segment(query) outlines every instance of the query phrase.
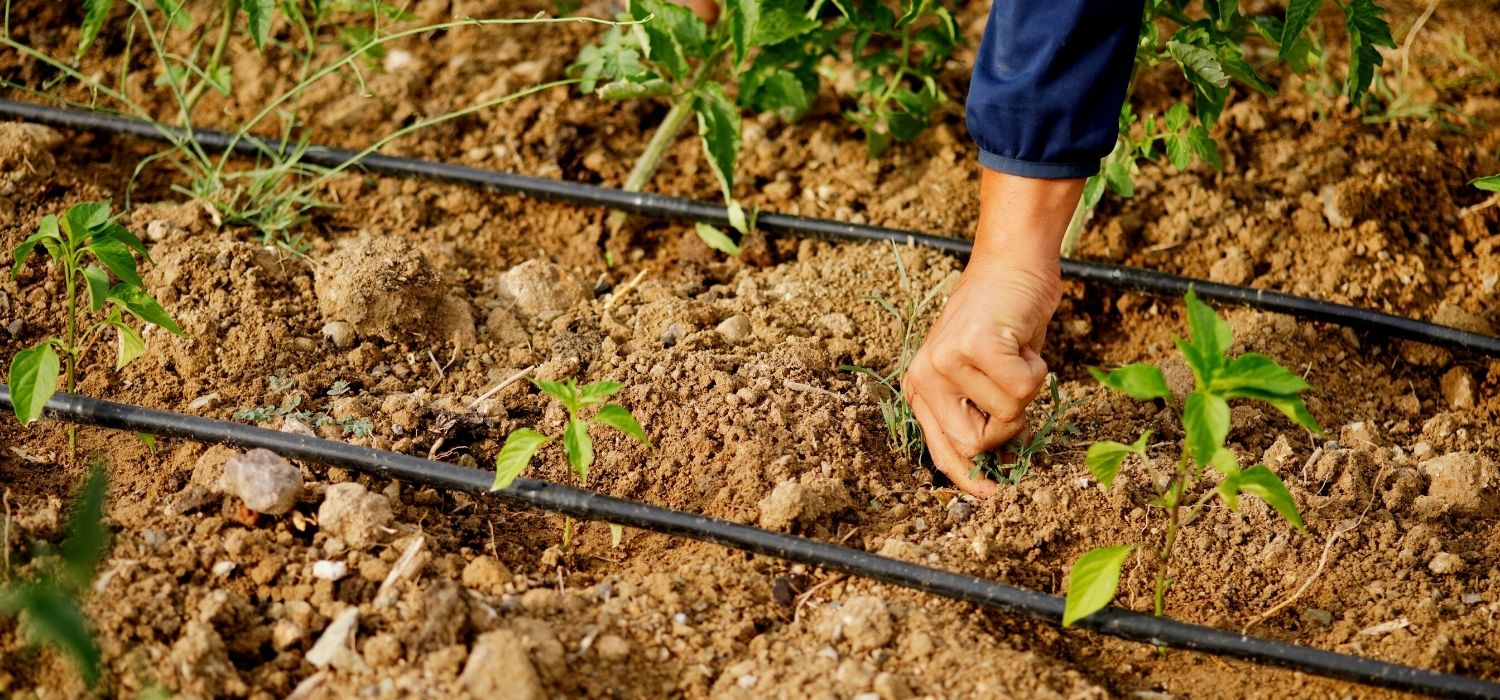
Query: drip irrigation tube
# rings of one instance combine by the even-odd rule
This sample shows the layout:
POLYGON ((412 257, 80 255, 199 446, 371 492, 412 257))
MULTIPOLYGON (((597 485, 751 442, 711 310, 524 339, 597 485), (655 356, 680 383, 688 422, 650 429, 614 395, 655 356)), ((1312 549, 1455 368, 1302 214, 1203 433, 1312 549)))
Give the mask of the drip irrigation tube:
MULTIPOLYGON (((1500 356, 1500 338, 1357 307, 1261 289, 1223 284, 1138 268, 1065 258, 1060 265, 1063 276, 1153 294, 1181 296, 1192 285, 1198 297, 1345 326, 1375 334, 1500 356)), ((410 158, 370 154, 358 161, 365 171, 391 176, 418 177, 625 211, 636 215, 730 225, 726 207, 689 199, 516 174, 410 158)), ((963 257, 971 252, 970 241, 875 226, 849 224, 826 219, 762 212, 756 218, 756 226, 767 233, 811 236, 854 241, 883 241, 926 246, 963 257)), ((0 99, 0 115, 62 128, 125 135, 159 141, 170 141, 169 133, 181 138, 183 131, 132 119, 0 99)), ((197 129, 191 135, 205 149, 221 151, 231 147, 245 156, 282 148, 280 142, 252 139, 235 141, 225 132, 197 129)), ((354 151, 311 146, 302 157, 302 162, 325 167, 336 167, 358 155, 354 151)))
MULTIPOLYGON (((46 415, 63 421, 248 448, 266 448, 286 457, 462 492, 485 498, 702 541, 866 578, 966 602, 1030 616, 1055 624, 1062 619, 1064 599, 978 578, 871 554, 864 551, 716 519, 606 496, 573 487, 522 478, 503 491, 491 492, 492 473, 400 454, 242 424, 105 401, 59 392, 46 405, 46 415)), ((1229 632, 1109 606, 1076 624, 1097 632, 1138 642, 1235 658, 1363 684, 1446 697, 1500 699, 1500 684, 1229 632)), ((0 405, 10 408, 9 386, 0 385, 0 405)))

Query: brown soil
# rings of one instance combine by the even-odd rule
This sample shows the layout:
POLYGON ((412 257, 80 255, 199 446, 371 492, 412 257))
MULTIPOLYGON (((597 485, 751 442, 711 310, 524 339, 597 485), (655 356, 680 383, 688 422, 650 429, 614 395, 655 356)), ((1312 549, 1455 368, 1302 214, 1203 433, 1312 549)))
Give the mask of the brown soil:
MULTIPOLYGON (((148 236, 156 263, 146 280, 189 336, 148 333, 149 353, 117 375, 101 352, 80 386, 84 394, 218 417, 299 397, 306 409, 375 426, 352 442, 487 467, 513 428, 559 432, 566 416, 523 381, 475 401, 515 373, 624 382, 619 398, 645 425, 655 449, 601 434, 590 487, 617 496, 789 531, 1058 594, 1067 565, 1087 548, 1154 537, 1160 523, 1138 466, 1106 494, 1089 481, 1082 450, 1093 439, 1128 439, 1151 427, 1163 442, 1176 437, 1163 411, 1102 390, 1083 366, 1172 360, 1171 335, 1184 329, 1180 303, 1073 284, 1057 316, 1047 359, 1079 406, 1067 415, 1080 437, 1054 451, 1024 483, 982 503, 959 497, 889 450, 872 385, 839 365, 891 366, 898 330, 865 296, 900 297, 895 255, 922 291, 946 282, 961 265, 929 251, 776 239, 742 261, 721 259, 679 224, 636 221, 611 238, 600 211, 423 182, 343 177, 330 192, 341 205, 310 222, 311 255, 297 260, 264 248, 167 192, 171 170, 147 169, 125 223, 148 236)), ((109 461, 113 547, 88 606, 108 660, 106 696, 134 696, 153 686, 201 697, 487 695, 500 688, 520 696, 903 697, 1385 697, 1370 689, 1212 657, 1151 649, 759 557, 630 530, 615 550, 603 525, 584 525, 573 552, 560 552, 561 519, 315 464, 300 465, 309 483, 290 515, 246 523, 231 498, 199 496, 230 452, 167 439, 155 453, 119 435, 81 429, 79 452, 109 461), (321 633, 357 609, 353 648, 319 669, 308 658, 321 633), (330 485, 361 483, 365 517, 390 507, 389 527, 326 512, 330 485), (383 599, 378 590, 408 548, 419 566, 383 599), (347 567, 336 582, 313 574, 324 559, 347 567)), ((1237 405, 1230 447, 1281 472, 1309 523, 1302 537, 1250 498, 1239 513, 1211 509, 1185 532, 1170 614, 1183 620, 1500 681, 1500 483, 1500 362, 1250 311, 1227 311, 1241 349, 1268 353, 1319 387, 1308 403, 1332 439, 1316 441, 1267 409, 1237 405), (1257 620, 1312 580, 1294 604, 1257 620)), ((1086 234, 1081 255, 1344 301, 1488 331, 1499 322, 1500 207, 1461 215, 1483 198, 1465 180, 1500 170, 1500 131, 1477 126, 1461 135, 1415 120, 1368 126, 1305 78, 1286 77, 1281 100, 1239 93, 1228 111, 1224 171, 1144 168, 1135 200, 1106 202, 1086 234)), ((747 123, 739 195, 767 209, 953 234, 973 226, 977 171, 956 98, 925 136, 872 161, 830 91, 805 121, 747 123)), ((409 120, 558 75, 593 29, 458 30, 405 45, 407 67, 370 76, 371 100, 339 83, 315 87, 306 104, 315 142, 356 146, 409 120)), ((415 136, 393 152, 611 185, 620 183, 661 105, 609 105, 557 89, 415 136)), ((0 245, 13 246, 45 215, 87 198, 122 197, 132 170, 149 145, 0 123, 0 245)), ((46 421, 28 430, 0 422, 8 566, 21 566, 33 541, 57 539, 82 468, 68 463, 64 429, 46 421)), ((1417 75, 1482 76, 1447 48, 1458 35, 1481 62, 1500 66, 1500 5, 1443 5, 1412 50, 1417 75)), ((0 352, 6 357, 58 330, 56 269, 34 263, 0 282, 0 352)), ((0 695, 70 697, 82 691, 63 658, 25 649, 15 622, 0 622, 0 695)), ((18 39, 69 56, 77 18, 47 2, 13 8, 18 39)), ((252 75, 231 105, 209 100, 203 113, 242 115, 287 81, 284 62, 235 53, 236 75, 252 75)), ((711 200, 718 193, 689 133, 672 149, 654 189, 711 200)), ((1500 82, 1482 79, 1430 94, 1481 121, 1500 121, 1500 82)), ((419 17, 531 15, 548 3, 419 2, 419 17)), ((1119 605, 1149 608, 1152 567, 1127 564, 1119 605)), ((570 481, 560 450, 549 447, 526 476, 570 481)), ((1166 73, 1143 77, 1140 98, 1158 104, 1181 82, 1166 73)), ((50 76, 13 56, 0 56, 0 72, 30 85, 50 76)), ((973 50, 959 56, 943 82, 960 96, 973 50)), ((1421 8, 1392 3, 1398 39, 1421 8)), ((976 37, 985 8, 968 7, 960 23, 976 37)))

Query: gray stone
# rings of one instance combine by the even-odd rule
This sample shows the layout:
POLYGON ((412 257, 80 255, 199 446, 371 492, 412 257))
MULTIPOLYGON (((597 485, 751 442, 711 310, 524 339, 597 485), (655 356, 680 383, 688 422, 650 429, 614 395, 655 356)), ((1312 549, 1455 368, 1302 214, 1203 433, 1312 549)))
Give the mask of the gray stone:
POLYGON ((239 497, 249 509, 266 514, 280 515, 289 511, 295 503, 303 488, 303 478, 300 469, 269 450, 257 448, 228 459, 219 481, 220 488, 223 492, 239 497))
POLYGON ((387 498, 383 495, 370 492, 363 486, 353 481, 330 485, 318 513, 318 522, 323 531, 340 538, 353 549, 362 549, 387 540, 390 534, 387 530, 394 517, 387 498))

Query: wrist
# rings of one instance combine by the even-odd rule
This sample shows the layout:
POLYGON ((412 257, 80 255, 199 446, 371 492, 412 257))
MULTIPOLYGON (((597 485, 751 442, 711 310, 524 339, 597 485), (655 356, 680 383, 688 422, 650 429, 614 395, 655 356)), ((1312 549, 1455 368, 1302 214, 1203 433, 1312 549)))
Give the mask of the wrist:
POLYGON ((1056 180, 1021 177, 984 169, 981 180, 979 220, 970 264, 987 268, 996 267, 1032 273, 1042 278, 1056 279, 1059 274, 1059 251, 1062 240, 1082 192, 1083 179, 1056 180))

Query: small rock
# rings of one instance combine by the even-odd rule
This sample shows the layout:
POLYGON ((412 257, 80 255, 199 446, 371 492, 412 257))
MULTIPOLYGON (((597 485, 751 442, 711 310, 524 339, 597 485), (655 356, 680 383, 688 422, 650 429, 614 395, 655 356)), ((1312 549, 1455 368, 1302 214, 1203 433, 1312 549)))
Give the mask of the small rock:
POLYGON ((596 640, 594 647, 601 659, 606 661, 617 662, 625 660, 630 655, 630 646, 629 642, 618 636, 611 634, 603 634, 596 640))
POLYGON ((300 642, 305 635, 305 630, 298 624, 287 618, 284 618, 276 622, 272 629, 272 643, 273 649, 279 652, 288 650, 300 642))
POLYGON ((681 324, 675 323, 671 323, 667 327, 659 336, 659 340, 664 348, 670 348, 675 346, 682 338, 686 334, 681 324))
POLYGON ((536 670, 526 651, 524 640, 514 632, 503 629, 489 632, 479 636, 473 646, 459 680, 474 697, 503 697, 515 700, 544 700, 546 695, 536 670))
POLYGON ((296 418, 290 417, 284 417, 278 429, 282 432, 309 437, 317 437, 317 433, 309 426, 296 418))
POLYGON ((363 486, 353 481, 331 485, 327 489, 325 499, 318 512, 318 523, 323 530, 342 539, 353 549, 362 549, 384 541, 389 537, 388 527, 394 518, 388 500, 384 495, 370 492, 363 486))
POLYGON ((1333 624, 1333 617, 1331 613, 1320 609, 1312 608, 1308 608, 1302 611, 1302 616, 1304 620, 1326 626, 1333 624))
POLYGON ((881 700, 906 700, 912 696, 912 692, 902 676, 887 672, 882 672, 876 676, 873 685, 875 693, 881 700))
POLYGON ((373 668, 378 669, 395 665, 401 660, 403 652, 401 640, 391 633, 381 633, 373 636, 366 642, 363 655, 366 663, 373 668))
POLYGON ((330 340, 336 347, 341 349, 350 347, 355 340, 356 332, 353 324, 346 321, 333 321, 324 325, 321 330, 322 334, 330 340))
POLYGON ((949 523, 960 523, 968 519, 975 512, 975 506, 962 498, 954 498, 950 500, 946 509, 949 523))
POLYGON ((468 588, 488 593, 496 594, 500 593, 505 585, 511 582, 512 574, 510 570, 496 558, 489 556, 479 556, 467 564, 462 573, 462 584, 468 588))
POLYGON ((1444 302, 1439 305, 1432 319, 1433 323, 1494 337, 1496 333, 1495 329, 1485 319, 1470 313, 1459 306, 1450 302, 1444 302))
POLYGON ((837 611, 843 638, 857 651, 878 649, 888 644, 894 634, 894 623, 885 602, 881 599, 873 596, 856 596, 845 602, 837 611))
POLYGON ((1227 284, 1242 285, 1250 282, 1254 276, 1254 268, 1252 262, 1241 248, 1234 246, 1228 246, 1224 252, 1224 256, 1210 265, 1209 276, 1210 280, 1227 284))
POLYGON ((1358 450, 1374 449, 1380 447, 1383 443, 1377 427, 1370 421, 1359 421, 1345 425, 1341 430, 1338 442, 1342 445, 1358 450))
POLYGON ((1455 452, 1422 462, 1418 468, 1429 480, 1427 495, 1418 499, 1416 505, 1419 511, 1428 516, 1439 516, 1447 512, 1462 517, 1491 517, 1500 506, 1500 469, 1489 459, 1473 453, 1455 452))
POLYGON ((510 269, 500 277, 498 292, 501 299, 509 303, 523 316, 535 319, 546 311, 563 312, 588 299, 588 292, 556 264, 542 260, 529 260, 510 269))
POLYGON ((236 568, 235 562, 222 560, 215 563, 211 568, 211 573, 216 576, 221 577, 226 576, 236 568))
POLYGON ((348 567, 346 563, 341 561, 325 560, 319 560, 313 564, 312 573, 315 578, 332 581, 337 581, 345 577, 348 573, 348 567))
POLYGON ((758 504, 760 526, 770 529, 786 529, 798 523, 806 523, 850 508, 854 505, 846 487, 842 482, 815 472, 808 472, 798 480, 788 480, 777 485, 769 495, 758 504))
POLYGON ((1271 470, 1278 473, 1286 473, 1291 466, 1296 453, 1287 438, 1283 435, 1279 435, 1272 445, 1263 454, 1261 461, 1271 470))
POLYGON ((743 314, 737 314, 716 325, 717 332, 727 341, 731 343, 739 343, 749 338, 751 331, 751 326, 749 318, 743 314))
POLYGON ((280 515, 289 511, 295 503, 303 487, 303 478, 300 470, 278 455, 266 449, 257 448, 231 458, 227 461, 219 483, 221 491, 239 497, 251 510, 272 515, 280 515))
POLYGON ((1475 383, 1472 374, 1466 369, 1458 365, 1448 370, 1442 377, 1440 381, 1441 393, 1449 409, 1457 411, 1475 408, 1475 383))
POLYGON ((1483 595, 1478 593, 1469 593, 1461 596, 1461 601, 1466 604, 1474 605, 1483 602, 1483 595))
POLYGON ((1456 555, 1445 552, 1440 552, 1430 560, 1428 567, 1433 573, 1441 575, 1453 574, 1462 572, 1466 567, 1464 560, 1456 555))

